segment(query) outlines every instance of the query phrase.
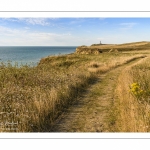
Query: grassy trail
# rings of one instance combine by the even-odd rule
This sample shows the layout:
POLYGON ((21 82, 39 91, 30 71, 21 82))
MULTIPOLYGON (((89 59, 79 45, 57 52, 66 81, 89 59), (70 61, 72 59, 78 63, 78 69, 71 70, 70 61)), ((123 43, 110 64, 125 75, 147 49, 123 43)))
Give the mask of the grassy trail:
POLYGON ((111 113, 111 109, 113 104, 114 96, 114 90, 116 86, 119 75, 123 72, 124 69, 132 65, 133 65, 137 64, 140 59, 141 61, 141 58, 132 61, 114 69, 103 74, 99 75, 98 80, 93 84, 84 92, 82 96, 79 97, 78 100, 73 103, 56 121, 53 126, 51 130, 51 132, 109 132, 113 131, 113 125, 114 121, 112 116, 110 115, 111 113))
POLYGON ((133 64, 128 66, 123 70, 121 72, 118 78, 116 87, 114 92, 115 94, 114 113, 115 123, 113 127, 113 131, 120 132, 149 132, 150 128, 149 127, 149 111, 150 113, 149 106, 149 102, 145 100, 149 99, 149 73, 147 68, 149 68, 149 62, 150 56, 146 57, 147 58, 142 59, 136 63, 133 64), (139 83, 140 86, 143 87, 142 85, 146 84, 145 89, 141 90, 140 88, 140 90, 145 92, 145 94, 141 94, 141 97, 136 97, 135 93, 133 89, 134 89, 133 85, 137 83, 139 83), (143 100, 143 103, 140 103, 139 100, 143 100), (137 70, 134 68, 138 68, 137 70), (148 91, 147 93, 144 91, 148 91), (132 73, 135 72, 134 74, 132 73))

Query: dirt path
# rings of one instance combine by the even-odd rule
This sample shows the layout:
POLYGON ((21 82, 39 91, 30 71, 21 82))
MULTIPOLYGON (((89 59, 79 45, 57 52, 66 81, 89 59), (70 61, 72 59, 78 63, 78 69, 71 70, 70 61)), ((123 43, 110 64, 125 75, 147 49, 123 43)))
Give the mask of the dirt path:
POLYGON ((115 88, 118 77, 123 70, 127 67, 137 64, 141 59, 140 60, 138 59, 114 69, 104 74, 99 76, 98 81, 89 88, 74 104, 67 109, 67 111, 62 114, 56 121, 51 132, 110 132, 109 125, 108 127, 109 111, 113 102, 113 98, 114 88, 115 88))

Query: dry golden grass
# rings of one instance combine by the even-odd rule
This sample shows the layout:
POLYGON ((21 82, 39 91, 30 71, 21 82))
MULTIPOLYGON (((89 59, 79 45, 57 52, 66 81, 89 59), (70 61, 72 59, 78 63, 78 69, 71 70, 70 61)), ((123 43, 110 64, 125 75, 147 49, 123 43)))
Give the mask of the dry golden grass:
POLYGON ((133 99, 132 99, 130 94, 129 91, 129 86, 132 82, 130 78, 130 74, 129 74, 128 70, 124 70, 126 71, 123 71, 118 80, 118 83, 115 92, 115 104, 114 115, 117 119, 115 120, 117 120, 115 124, 115 128, 120 132, 135 132, 135 123, 134 110, 135 104, 133 103, 133 99))
POLYGON ((150 42, 142 41, 144 42, 136 42, 121 44, 106 44, 102 45, 104 44, 100 45, 101 44, 95 44, 91 46, 84 47, 84 48, 82 47, 78 47, 77 49, 78 53, 82 52, 83 51, 87 53, 88 53, 88 50, 90 54, 93 50, 94 52, 97 48, 98 49, 104 52, 110 52, 108 51, 115 52, 115 48, 116 50, 116 52, 123 52, 130 51, 128 52, 136 51, 134 52, 141 50, 149 50, 150 48, 150 42), (86 49, 85 51, 83 50, 86 49))
POLYGON ((116 119, 115 129, 120 132, 149 132, 150 130, 150 101, 149 97, 150 85, 149 78, 150 80, 150 75, 149 66, 150 62, 148 59, 146 64, 144 61, 142 64, 137 64, 137 65, 127 69, 123 71, 118 80, 118 82, 115 93, 116 97, 115 102, 114 117, 115 115, 116 119))
POLYGON ((76 54, 61 56, 53 56, 42 59, 37 67, 23 66, 19 67, 15 66, 1 64, 0 67, 0 117, 0 132, 46 132, 50 131, 53 124, 56 118, 80 95, 97 77, 95 73, 99 72, 103 73, 117 66, 127 62, 140 57, 141 56, 135 56, 131 54, 119 54, 115 55, 106 53, 101 55, 76 55, 76 54), (88 68, 99 69, 99 71, 91 72, 93 71, 87 71, 90 69, 88 68), (106 69, 102 64, 106 63, 106 69), (127 61, 122 61, 124 57, 127 61))
POLYGON ((115 57, 106 62, 102 63, 97 62, 93 61, 88 64, 88 70, 93 73, 103 73, 107 72, 107 71, 119 66, 123 64, 129 63, 129 62, 134 60, 135 59, 141 58, 146 56, 142 55, 137 55, 135 57, 131 56, 129 57, 125 57, 121 56, 123 57, 120 56, 119 58, 116 57, 115 59, 115 57))

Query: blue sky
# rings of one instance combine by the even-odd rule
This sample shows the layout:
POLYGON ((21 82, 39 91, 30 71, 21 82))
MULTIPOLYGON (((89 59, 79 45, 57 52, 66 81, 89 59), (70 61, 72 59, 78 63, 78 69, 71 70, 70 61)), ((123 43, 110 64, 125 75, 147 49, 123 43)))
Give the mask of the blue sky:
POLYGON ((150 18, 0 18, 0 46, 72 46, 89 45, 101 42, 105 44, 117 44, 130 42, 145 41, 150 41, 150 18))

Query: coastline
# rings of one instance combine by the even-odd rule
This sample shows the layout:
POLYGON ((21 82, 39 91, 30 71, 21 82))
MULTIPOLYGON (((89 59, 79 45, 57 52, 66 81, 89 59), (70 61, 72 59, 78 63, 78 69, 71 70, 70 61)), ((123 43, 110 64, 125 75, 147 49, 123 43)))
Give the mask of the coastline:
MULTIPOLYGON (((70 106, 78 102, 78 99, 83 98, 93 98, 91 105, 89 105, 84 117, 91 118, 90 114, 95 113, 95 108, 94 104, 95 96, 99 99, 99 95, 103 94, 100 89, 103 88, 102 81, 98 82, 101 77, 109 72, 113 71, 115 74, 115 69, 121 67, 123 70, 124 66, 129 66, 133 63, 149 55, 149 50, 144 50, 149 44, 143 46, 143 51, 137 50, 138 51, 110 52, 106 52, 98 54, 81 54, 76 52, 67 54, 59 55, 49 55, 41 59, 39 63, 36 67, 24 66, 20 67, 6 66, 0 66, 0 95, 1 103, 0 112, 4 112, 1 117, 3 118, 0 130, 2 132, 52 132, 54 126, 58 118, 62 116, 65 111, 70 108, 70 106), (96 83, 99 83, 99 88, 95 88, 93 91, 88 94, 90 87, 96 85, 96 83), (13 128, 4 124, 10 121, 14 121, 13 128), (5 114, 9 114, 7 118, 4 117, 5 114), (87 113, 89 110, 89 116, 87 113)), ((77 120, 77 128, 80 128, 80 131, 85 132, 86 120, 77 120)), ((112 125, 114 125, 114 118, 106 108, 110 118, 108 125, 111 125, 110 130, 113 129, 112 125)), ((97 131, 93 123, 91 123, 88 131, 97 131)), ((108 81, 113 80, 110 73, 110 75, 107 79, 108 81)), ((112 108, 114 103, 109 103, 113 105, 108 106, 106 107, 112 108)), ((74 132, 74 126, 70 125, 74 132)), ((105 90, 108 90, 106 85, 105 90)), ((114 110, 108 109, 112 111, 114 110)), ((103 120, 106 124, 105 120, 103 120)))
POLYGON ((35 46, 28 46, 24 47, 26 46, 19 47, 21 46, 16 47, 17 46, 13 47, 4 47, 6 48, 0 47, 0 62, 6 64, 10 63, 11 64, 13 65, 18 64, 19 66, 22 65, 26 65, 35 66, 39 63, 41 59, 50 56, 56 56, 70 54, 75 52, 76 46, 45 46, 47 47, 39 46, 41 47, 35 46))

